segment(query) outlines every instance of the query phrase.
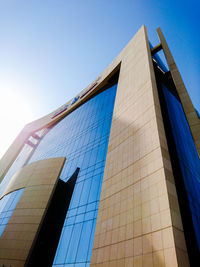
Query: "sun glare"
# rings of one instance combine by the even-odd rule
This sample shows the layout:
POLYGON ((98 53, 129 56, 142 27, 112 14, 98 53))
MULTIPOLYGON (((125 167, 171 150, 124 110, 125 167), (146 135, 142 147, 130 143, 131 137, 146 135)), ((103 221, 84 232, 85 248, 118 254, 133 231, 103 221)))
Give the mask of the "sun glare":
POLYGON ((15 91, 7 90, 2 90, 3 93, 1 94, 0 103, 0 110, 1 132, 1 140, 3 140, 3 142, 1 142, 0 153, 0 158, 1 158, 13 141, 24 126, 26 124, 32 120, 33 118, 33 114, 31 108, 28 104, 28 101, 22 95, 18 95, 15 91))

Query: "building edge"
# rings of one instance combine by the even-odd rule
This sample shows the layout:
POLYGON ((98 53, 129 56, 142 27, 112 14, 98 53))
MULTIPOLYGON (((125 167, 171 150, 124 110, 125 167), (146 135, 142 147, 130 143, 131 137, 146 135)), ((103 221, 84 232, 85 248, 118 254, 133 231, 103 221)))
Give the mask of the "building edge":
POLYGON ((192 135, 199 155, 200 155, 200 119, 199 119, 192 102, 187 91, 177 66, 163 34, 161 29, 159 28, 158 27, 157 32, 158 36, 163 49, 168 66, 174 82, 177 91, 181 101, 183 108, 184 111, 189 124, 192 135))

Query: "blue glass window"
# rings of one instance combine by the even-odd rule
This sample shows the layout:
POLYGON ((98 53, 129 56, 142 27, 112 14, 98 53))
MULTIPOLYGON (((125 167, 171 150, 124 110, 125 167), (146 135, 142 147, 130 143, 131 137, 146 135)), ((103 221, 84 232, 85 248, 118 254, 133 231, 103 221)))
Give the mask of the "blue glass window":
POLYGON ((23 188, 10 193, 4 196, 0 201, 0 236, 1 236, 8 223, 9 220, 18 202, 24 190, 24 188, 23 188))
POLYGON ((26 144, 25 144, 23 148, 14 162, 10 168, 2 181, 0 185, 0 196, 1 196, 13 175, 23 166, 31 152, 32 152, 33 148, 26 144))
POLYGON ((173 135, 180 164, 183 179, 189 202, 195 232, 198 244, 200 251, 200 161, 194 142, 188 123, 181 104, 177 98, 163 85, 162 87, 167 105, 173 135))
POLYGON ((64 118, 52 128, 40 142, 29 161, 32 162, 43 159, 48 158, 66 156, 66 161, 61 174, 60 179, 67 181, 79 166, 80 170, 76 183, 70 204, 64 224, 59 242, 54 260, 53 266, 89 266, 92 250, 93 241, 95 229, 101 189, 107 150, 115 98, 117 85, 115 85, 100 93, 88 101, 64 118))

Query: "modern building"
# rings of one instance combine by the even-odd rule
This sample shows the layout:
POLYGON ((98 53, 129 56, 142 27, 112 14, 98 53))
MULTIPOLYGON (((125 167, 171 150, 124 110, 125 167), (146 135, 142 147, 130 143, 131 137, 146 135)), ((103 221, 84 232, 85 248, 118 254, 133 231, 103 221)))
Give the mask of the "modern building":
POLYGON ((61 107, 44 117, 25 126, 1 160, 0 211, 0 266, 13 267, 22 266, 89 267, 137 267, 174 267, 199 266, 200 256, 200 120, 192 104, 166 41, 160 29, 157 30, 160 42, 155 48, 151 46, 144 25, 117 57, 93 83, 61 107), (157 54, 162 49, 169 67, 164 66, 157 54))

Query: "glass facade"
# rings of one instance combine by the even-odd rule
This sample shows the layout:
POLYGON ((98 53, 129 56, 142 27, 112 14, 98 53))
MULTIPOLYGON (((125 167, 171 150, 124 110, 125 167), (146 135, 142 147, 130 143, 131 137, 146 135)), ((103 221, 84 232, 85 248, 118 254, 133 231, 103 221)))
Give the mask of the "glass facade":
POLYGON ((67 214, 62 231, 54 260, 53 266, 57 266, 84 267, 89 266, 91 257, 94 234, 99 203, 102 182, 106 156, 115 98, 117 84, 100 93, 88 101, 64 118, 51 129, 44 137, 41 141, 31 157, 28 163, 47 158, 66 156, 66 161, 61 174, 60 179, 67 181, 79 166, 80 170, 67 214))
POLYGON ((1 236, 16 206, 24 190, 24 188, 17 190, 10 193, 4 196, 0 201, 0 236, 1 236))
MULTIPOLYGON (((0 196, 1 196, 8 184, 13 176, 19 169, 25 165, 28 158, 33 150, 33 147, 25 143, 22 149, 15 160, 11 166, 3 179, 0 184, 0 196)), ((45 128, 36 133, 36 135, 40 137, 41 138, 46 133, 47 129, 45 128)), ((29 139, 33 144, 37 144, 38 142, 39 141, 35 139, 31 136, 30 135, 29 139)))
POLYGON ((191 212, 193 224, 199 249, 200 252, 200 161, 194 142, 187 120, 181 104, 179 100, 163 85, 162 87, 166 103, 170 121, 172 127, 172 131, 175 144, 180 164, 183 179, 191 212))
POLYGON ((20 152, 16 159, 13 163, 2 181, 0 185, 0 196, 1 196, 11 179, 12 177, 25 163, 33 149, 32 147, 27 144, 25 144, 23 148, 20 152))

